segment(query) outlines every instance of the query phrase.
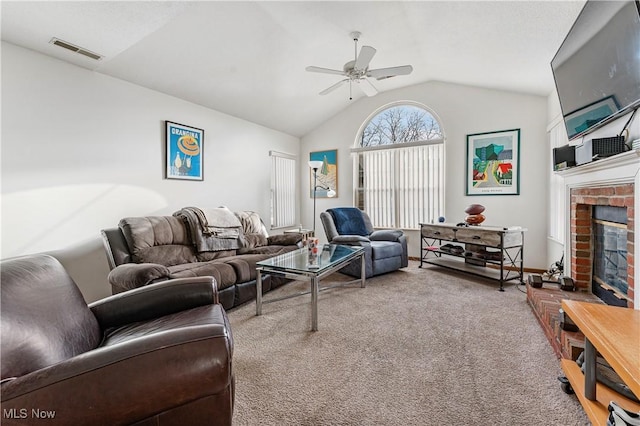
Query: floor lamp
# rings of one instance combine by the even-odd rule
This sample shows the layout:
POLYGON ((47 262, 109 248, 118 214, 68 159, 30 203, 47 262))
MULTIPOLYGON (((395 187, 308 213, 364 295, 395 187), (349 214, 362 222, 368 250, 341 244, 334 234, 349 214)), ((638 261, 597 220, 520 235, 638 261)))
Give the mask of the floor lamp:
POLYGON ((317 172, 323 165, 323 161, 309 161, 309 166, 313 171, 314 182, 313 185, 313 231, 315 236, 316 209, 316 194, 318 188, 327 190, 327 196, 332 198, 337 194, 334 190, 329 187, 325 187, 317 184, 317 172))

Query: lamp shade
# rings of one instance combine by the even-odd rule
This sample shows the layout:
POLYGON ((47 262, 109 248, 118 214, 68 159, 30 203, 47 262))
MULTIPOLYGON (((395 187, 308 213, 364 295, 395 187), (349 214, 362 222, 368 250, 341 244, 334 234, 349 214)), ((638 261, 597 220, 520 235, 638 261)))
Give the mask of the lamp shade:
POLYGON ((336 196, 336 191, 332 190, 334 189, 329 188, 327 192, 327 197, 332 198, 336 196))
POLYGON ((323 163, 323 161, 309 161, 308 163, 310 168, 314 169, 318 169, 322 167, 323 163))

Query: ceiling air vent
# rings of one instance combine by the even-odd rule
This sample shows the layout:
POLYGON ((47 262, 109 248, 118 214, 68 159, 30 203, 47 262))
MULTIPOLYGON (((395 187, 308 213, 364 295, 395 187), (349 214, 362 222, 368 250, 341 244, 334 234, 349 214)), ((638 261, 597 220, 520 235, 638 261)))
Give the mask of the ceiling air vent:
POLYGON ((80 47, 54 37, 50 41, 51 44, 58 46, 82 55, 86 56, 95 60, 100 60, 104 57, 100 55, 80 47))

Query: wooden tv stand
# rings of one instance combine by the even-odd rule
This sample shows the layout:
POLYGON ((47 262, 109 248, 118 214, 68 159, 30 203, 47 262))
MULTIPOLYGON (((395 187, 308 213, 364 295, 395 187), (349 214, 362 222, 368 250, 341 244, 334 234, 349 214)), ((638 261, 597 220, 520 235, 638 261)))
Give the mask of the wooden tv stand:
POLYGON ((640 310, 563 299, 561 306, 585 336, 585 375, 574 361, 567 359, 561 361, 563 370, 592 424, 597 425, 606 425, 609 413, 608 408, 609 402, 614 400, 622 407, 633 412, 640 412, 640 405, 605 386, 595 381, 595 370, 596 352, 601 354, 636 396, 640 396, 640 310))
POLYGON ((503 291, 503 283, 512 280, 519 280, 523 285, 523 250, 525 229, 518 227, 505 228, 482 226, 460 226, 445 223, 431 224, 421 223, 421 258, 420 267, 425 263, 439 266, 496 280, 500 282, 500 291, 503 291), (443 244, 449 242, 455 244, 443 244))

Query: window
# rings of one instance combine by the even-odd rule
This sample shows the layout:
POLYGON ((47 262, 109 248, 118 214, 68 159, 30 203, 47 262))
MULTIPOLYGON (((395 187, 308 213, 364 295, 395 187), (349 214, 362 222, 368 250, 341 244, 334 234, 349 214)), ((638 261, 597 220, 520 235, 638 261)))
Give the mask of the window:
POLYGON ((444 139, 440 124, 433 114, 424 107, 417 104, 402 103, 389 106, 375 113, 365 125, 359 136, 357 147, 351 151, 356 154, 354 168, 355 205, 369 214, 374 226, 409 229, 417 229, 420 223, 429 223, 438 219, 444 212, 444 139))
POLYGON ((271 161, 271 229, 293 226, 295 224, 296 210, 296 159, 293 155, 270 151, 271 161))

